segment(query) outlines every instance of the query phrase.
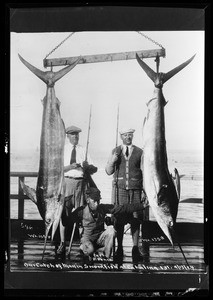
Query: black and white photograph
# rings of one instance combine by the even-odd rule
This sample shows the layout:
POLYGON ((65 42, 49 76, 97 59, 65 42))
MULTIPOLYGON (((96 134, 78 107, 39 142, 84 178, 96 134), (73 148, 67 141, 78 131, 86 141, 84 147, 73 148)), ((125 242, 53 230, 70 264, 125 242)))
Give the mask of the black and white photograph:
MULTIPOLYGON (((5 151, 9 156, 9 246, 7 254, 7 289, 51 289, 61 289, 91 294, 93 290, 106 297, 110 290, 114 296, 135 293, 142 296, 183 295, 197 290, 208 289, 208 266, 205 259, 204 223, 208 221, 205 215, 204 182, 204 124, 205 90, 205 30, 185 28, 163 30, 156 25, 154 30, 141 24, 135 28, 101 30, 98 26, 95 30, 72 26, 63 31, 44 27, 40 30, 10 30, 10 96, 9 147, 5 144, 5 151)), ((81 15, 76 9, 76 19, 81 15)), ((67 10, 75 11, 75 6, 67 10)))

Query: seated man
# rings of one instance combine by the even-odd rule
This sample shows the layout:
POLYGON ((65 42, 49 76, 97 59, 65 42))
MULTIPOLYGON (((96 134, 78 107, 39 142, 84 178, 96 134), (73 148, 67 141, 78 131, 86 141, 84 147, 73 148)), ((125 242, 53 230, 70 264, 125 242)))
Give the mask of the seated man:
POLYGON ((100 191, 96 188, 89 188, 86 192, 86 205, 80 207, 73 211, 69 219, 81 225, 83 230, 81 236, 81 243, 80 248, 87 259, 91 262, 94 252, 99 248, 103 248, 103 253, 106 258, 110 258, 112 252, 113 244, 113 240, 115 236, 115 231, 113 226, 108 226, 105 230, 104 222, 107 214, 113 214, 114 217, 120 216, 131 213, 135 211, 139 211, 143 210, 146 206, 142 203, 128 204, 119 205, 107 204, 100 204, 100 198, 101 200, 100 191))

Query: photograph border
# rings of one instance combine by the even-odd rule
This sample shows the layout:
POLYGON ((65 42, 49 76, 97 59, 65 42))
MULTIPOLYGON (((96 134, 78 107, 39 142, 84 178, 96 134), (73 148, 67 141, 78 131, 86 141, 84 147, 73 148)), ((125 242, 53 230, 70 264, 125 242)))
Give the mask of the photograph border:
MULTIPOLYGON (((156 30, 205 30, 205 36, 205 142, 204 146, 205 154, 204 187, 205 191, 204 220, 204 259, 207 265, 209 264, 209 222, 209 170, 207 166, 210 156, 208 136, 210 111, 208 99, 210 76, 210 5, 205 5, 201 3, 183 5, 179 7, 163 4, 151 6, 131 5, 90 5, 88 1, 87 4, 66 5, 54 3, 54 7, 40 4, 36 7, 24 4, 5 4, 5 54, 5 67, 5 97, 4 101, 6 117, 4 113, 4 148, 7 147, 8 151, 4 151, 4 172, 8 181, 3 181, 4 191, 4 252, 9 254, 9 234, 10 230, 9 209, 9 187, 10 177, 8 167, 10 163, 9 129, 10 115, 9 101, 10 75, 9 67, 10 63, 10 32, 56 32, 91 31, 114 31, 147 30, 151 31, 156 30), (149 9, 156 17, 156 22, 149 22, 149 9), (175 25, 172 18, 168 18, 168 11, 171 9, 175 15, 175 25), (74 16, 76 11, 81 14, 82 18, 74 16), (80 23, 81 18, 85 21, 80 23), (134 11, 134 18, 131 17, 134 11), (104 19, 109 21, 104 23, 104 19)), ((5 288, 5 295, 53 295, 57 296, 82 294, 86 295, 97 292, 107 292, 111 294, 120 291, 146 292, 155 291, 170 291, 175 282, 175 291, 185 291, 189 288, 194 286, 204 293, 208 291, 208 274, 193 275, 183 274, 143 274, 107 272, 100 273, 90 272, 70 272, 60 273, 60 280, 58 272, 9 272, 9 257, 6 256, 4 266, 5 288), (143 285, 141 288, 141 276, 143 276, 143 285), (156 285, 153 291, 153 281, 156 285)))

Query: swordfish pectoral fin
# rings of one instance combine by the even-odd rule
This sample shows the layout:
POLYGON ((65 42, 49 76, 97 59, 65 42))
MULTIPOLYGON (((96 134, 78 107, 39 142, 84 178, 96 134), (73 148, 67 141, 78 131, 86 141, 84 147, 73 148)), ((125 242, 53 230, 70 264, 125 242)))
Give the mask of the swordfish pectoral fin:
POLYGON ((163 83, 164 83, 169 80, 169 79, 175 75, 190 63, 194 58, 196 54, 193 56, 185 62, 175 68, 168 72, 163 74, 163 83))
POLYGON ((20 184, 24 194, 27 195, 37 206, 37 200, 36 193, 35 189, 28 187, 30 186, 25 185, 23 181, 20 181, 20 184))
POLYGON ((145 133, 146 131, 145 130, 147 118, 145 117, 143 122, 142 131, 142 150, 144 148, 145 138, 145 133))
POLYGON ((175 176, 173 177, 172 175, 172 179, 174 183, 178 198, 179 201, 180 199, 180 176, 178 171, 175 167, 174 172, 175 176))
POLYGON ((160 189, 157 195, 158 203, 158 205, 161 205, 165 196, 165 194, 167 191, 168 185, 164 184, 160 187, 160 189))
POLYGON ((154 82, 155 82, 156 78, 156 76, 157 74, 144 62, 140 59, 137 53, 136 54, 136 58, 139 64, 146 73, 150 79, 154 82))

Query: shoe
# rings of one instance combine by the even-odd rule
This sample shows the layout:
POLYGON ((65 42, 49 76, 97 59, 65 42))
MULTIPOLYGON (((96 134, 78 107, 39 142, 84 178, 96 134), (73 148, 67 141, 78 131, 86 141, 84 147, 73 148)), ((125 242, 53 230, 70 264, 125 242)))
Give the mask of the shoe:
POLYGON ((142 262, 143 260, 143 256, 140 252, 138 246, 133 246, 132 251, 132 256, 133 264, 138 264, 138 262, 142 262))
POLYGON ((116 249, 118 250, 114 253, 114 257, 112 258, 114 258, 114 262, 117 263, 121 263, 123 260, 123 256, 124 256, 123 252, 123 248, 121 247, 119 248, 116 249))
POLYGON ((66 249, 65 244, 63 243, 61 243, 58 248, 57 251, 57 255, 65 255, 66 249))

